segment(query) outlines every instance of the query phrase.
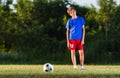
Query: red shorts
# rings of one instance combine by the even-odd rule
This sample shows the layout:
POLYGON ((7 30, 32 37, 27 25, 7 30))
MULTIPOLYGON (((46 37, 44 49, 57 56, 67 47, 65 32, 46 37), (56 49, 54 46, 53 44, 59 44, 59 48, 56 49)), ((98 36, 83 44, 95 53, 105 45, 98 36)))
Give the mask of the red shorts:
POLYGON ((69 44, 70 42, 69 47, 68 49, 71 50, 83 50, 84 48, 83 44, 82 46, 81 44, 81 40, 69 40, 69 44))

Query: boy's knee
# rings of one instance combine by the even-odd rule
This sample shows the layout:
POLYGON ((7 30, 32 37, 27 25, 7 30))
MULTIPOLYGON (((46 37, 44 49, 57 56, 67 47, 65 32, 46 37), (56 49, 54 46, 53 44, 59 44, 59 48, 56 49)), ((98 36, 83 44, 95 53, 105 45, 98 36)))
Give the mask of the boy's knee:
POLYGON ((80 55, 81 53, 84 54, 84 51, 83 50, 79 50, 80 55))

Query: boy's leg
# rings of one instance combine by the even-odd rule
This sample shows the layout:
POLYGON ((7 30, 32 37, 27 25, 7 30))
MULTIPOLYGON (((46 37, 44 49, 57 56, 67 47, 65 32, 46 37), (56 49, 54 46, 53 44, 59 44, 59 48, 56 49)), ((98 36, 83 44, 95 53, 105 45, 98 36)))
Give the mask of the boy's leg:
POLYGON ((84 69, 83 65, 84 67, 84 51, 82 50, 77 50, 79 51, 79 55, 80 61, 81 69, 84 69))
POLYGON ((71 59, 75 70, 76 68, 77 70, 76 59, 75 50, 71 50, 71 59))

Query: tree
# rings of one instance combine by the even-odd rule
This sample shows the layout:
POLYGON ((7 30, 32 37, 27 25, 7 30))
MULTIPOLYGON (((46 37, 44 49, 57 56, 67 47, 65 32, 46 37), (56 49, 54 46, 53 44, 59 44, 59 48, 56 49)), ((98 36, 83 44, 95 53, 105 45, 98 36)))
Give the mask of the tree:
POLYGON ((12 22, 11 18, 12 20, 11 14, 12 16, 12 13, 9 7, 9 3, 10 4, 8 1, 6 5, 0 5, 0 10, 1 8, 0 13, 0 21, 1 19, 0 26, 1 24, 0 29, 0 33, 1 35, 0 36, 2 43, 1 45, 3 45, 5 49, 6 53, 7 52, 10 50, 11 46, 11 40, 10 33, 12 32, 13 24, 12 26, 12 22), (10 22, 10 20, 11 20, 11 21, 10 22))
POLYGON ((33 16, 33 20, 35 21, 33 21, 35 26, 37 26, 41 27, 42 31, 41 29, 42 33, 41 36, 44 36, 54 38, 61 40, 64 38, 63 36, 65 28, 64 29, 64 25, 63 21, 65 20, 62 20, 65 15, 66 17, 66 7, 64 2, 59 0, 57 1, 49 1, 51 2, 42 1, 44 2, 40 1, 36 0, 37 1, 34 1, 35 8, 34 6, 33 14, 35 14, 35 16, 33 16))
POLYGON ((119 23, 120 17, 120 5, 116 6, 114 15, 112 20, 112 24, 109 34, 110 32, 110 38, 109 51, 111 51, 113 56, 113 59, 117 62, 119 62, 120 52, 120 47, 119 49, 120 41, 120 21, 119 23))
POLYGON ((98 21, 96 20, 98 13, 96 9, 93 5, 92 6, 91 4, 92 8, 90 8, 85 17, 87 22, 86 31, 92 33, 90 34, 95 34, 102 29, 101 28, 99 25, 98 21))
POLYGON ((98 3, 100 7, 100 9, 98 13, 98 21, 100 25, 101 25, 105 32, 105 36, 107 40, 108 38, 108 32, 111 26, 111 20, 114 18, 112 18, 114 15, 116 3, 115 4, 114 0, 99 0, 98 3))
POLYGON ((32 16, 33 16, 31 12, 32 12, 33 8, 33 3, 31 1, 27 0, 19 0, 17 5, 15 6, 17 6, 16 9, 17 9, 17 13, 16 14, 18 19, 16 20, 18 20, 17 25, 18 23, 18 31, 19 33, 23 33, 31 30, 32 28, 32 16))

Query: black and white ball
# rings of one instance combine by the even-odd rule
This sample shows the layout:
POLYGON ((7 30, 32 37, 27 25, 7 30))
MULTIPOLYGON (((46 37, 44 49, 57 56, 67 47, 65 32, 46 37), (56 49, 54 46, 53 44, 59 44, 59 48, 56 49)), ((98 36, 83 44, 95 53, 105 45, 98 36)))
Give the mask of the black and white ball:
POLYGON ((53 72, 54 69, 52 64, 48 63, 45 63, 43 67, 43 71, 46 72, 53 72))

